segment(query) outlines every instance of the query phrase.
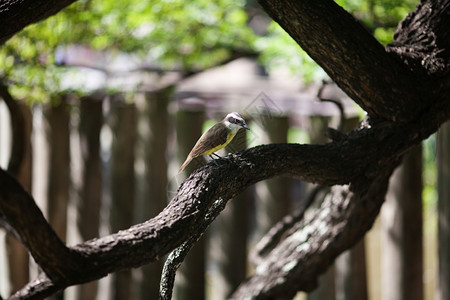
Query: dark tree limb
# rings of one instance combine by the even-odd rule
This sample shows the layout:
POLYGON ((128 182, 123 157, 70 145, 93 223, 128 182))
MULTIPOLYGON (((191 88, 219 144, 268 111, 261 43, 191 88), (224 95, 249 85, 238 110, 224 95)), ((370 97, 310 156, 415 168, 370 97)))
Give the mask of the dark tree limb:
MULTIPOLYGON (((262 180, 281 175, 293 176, 301 179, 326 185, 353 183, 354 187, 362 190, 353 199, 366 199, 362 202, 358 200, 351 200, 352 206, 360 209, 373 201, 375 207, 383 197, 383 180, 387 181, 388 175, 403 153, 434 131, 440 122, 450 117, 450 102, 447 102, 445 114, 429 123, 427 118, 413 125, 385 124, 353 131, 340 141, 322 145, 276 144, 255 147, 222 159, 219 167, 209 164, 193 173, 179 188, 177 195, 159 215, 144 223, 105 237, 88 241, 67 249, 56 236, 46 222, 33 200, 20 186, 15 180, 4 171, 0 171, 0 209, 9 224, 17 231, 33 256, 48 275, 32 282, 13 296, 20 299, 41 298, 68 286, 100 278, 111 272, 142 265, 158 259, 182 244, 203 224, 206 214, 216 199, 230 199, 250 185, 262 180), (378 144, 384 144, 385 148, 379 148, 378 144), (375 200, 369 200, 376 196, 375 200)), ((340 229, 340 236, 345 238, 347 243, 338 247, 327 238, 328 243, 315 256, 318 261, 323 260, 322 266, 297 275, 310 279, 317 276, 339 251, 362 235, 370 226, 372 222, 371 218, 362 218, 360 226, 340 229)), ((351 209, 345 218, 354 217, 351 209)), ((430 116, 437 116, 433 111, 430 116)), ((326 226, 326 223, 316 225, 326 226)))
POLYGON ((286 237, 286 233, 294 227, 297 223, 301 221, 304 217, 305 212, 315 200, 319 193, 321 191, 329 187, 325 186, 316 186, 302 202, 299 208, 296 209, 293 213, 286 216, 272 227, 259 241, 254 248, 250 253, 250 260, 253 264, 257 265, 263 262, 265 257, 277 246, 280 241, 286 237))
POLYGON ((0 2, 0 45, 6 42, 8 39, 28 25, 42 20, 54 14, 74 2, 76 0, 52 0, 48 1, 38 0, 4 0, 0 2))
POLYGON ((393 81, 397 87, 415 86, 416 88, 420 87, 419 80, 404 64, 397 56, 389 54, 385 49, 355 18, 340 7, 332 0, 275 0, 258 0, 266 12, 289 33, 294 40, 326 71, 336 84, 373 117, 377 117, 393 121, 408 121, 417 116, 424 108, 423 97, 426 91, 418 91, 414 96, 402 88, 393 88, 393 81), (389 91, 389 93, 373 93, 373 91, 389 91))
POLYGON ((220 198, 213 203, 213 204, 206 215, 205 219, 198 229, 194 232, 192 236, 180 246, 171 252, 165 262, 162 272, 160 286, 159 300, 168 300, 172 299, 172 294, 176 272, 190 250, 201 237, 208 227, 225 207, 227 202, 225 199, 220 198))

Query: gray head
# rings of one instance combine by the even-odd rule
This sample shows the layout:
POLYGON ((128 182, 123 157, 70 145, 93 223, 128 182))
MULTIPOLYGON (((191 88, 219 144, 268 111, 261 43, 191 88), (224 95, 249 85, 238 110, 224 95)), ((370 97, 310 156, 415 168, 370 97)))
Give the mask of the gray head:
POLYGON ((223 121, 225 125, 231 129, 237 129, 240 127, 242 127, 248 130, 250 130, 242 116, 239 113, 235 112, 231 112, 225 117, 223 121))

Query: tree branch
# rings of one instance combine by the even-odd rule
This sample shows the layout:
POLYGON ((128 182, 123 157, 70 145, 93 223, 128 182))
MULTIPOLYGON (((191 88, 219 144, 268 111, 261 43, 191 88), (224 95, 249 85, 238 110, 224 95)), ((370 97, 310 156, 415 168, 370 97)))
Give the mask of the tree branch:
POLYGON ((264 259, 257 267, 255 274, 242 284, 232 296, 231 299, 239 299, 248 298, 255 299, 292 298, 298 290, 311 291, 317 287, 318 274, 323 273, 339 254, 356 243, 372 225, 384 200, 392 167, 373 180, 369 186, 363 185, 367 190, 358 185, 357 191, 352 191, 355 187, 343 186, 336 186, 332 188, 332 193, 327 196, 319 209, 311 210, 301 222, 297 223, 288 233, 285 237, 264 259))
MULTIPOLYGON (((158 259, 182 244, 203 224, 206 214, 216 199, 231 199, 247 187, 259 181, 281 175, 293 176, 305 180, 326 185, 353 183, 354 187, 364 191, 356 194, 356 202, 363 198, 366 204, 374 195, 368 192, 373 186, 364 187, 361 183, 382 182, 373 190, 380 191, 384 180, 405 151, 436 130, 439 122, 450 117, 450 103, 447 102, 446 110, 440 116, 430 111, 430 116, 437 116, 431 121, 426 118, 414 124, 402 125, 386 123, 353 131, 341 140, 324 145, 276 144, 258 146, 221 159, 219 167, 209 164, 196 171, 180 186, 176 196, 158 216, 144 223, 105 237, 88 241, 67 249, 55 236, 31 198, 6 172, 0 170, 0 211, 19 234, 33 256, 51 279, 43 277, 31 283, 14 296, 21 299, 42 298, 53 292, 71 285, 93 280, 122 269, 136 267, 158 259), (386 146, 380 148, 380 143, 386 146)), ((365 232, 372 222, 368 218, 357 230, 354 226, 341 231, 341 235, 350 237, 346 245, 350 244, 365 232)), ((344 249, 331 243, 324 246, 324 252, 344 249)), ((313 272, 307 272, 307 276, 317 276, 323 268, 315 268, 313 272)), ((325 264, 332 262, 328 259, 325 264)))
POLYGON ((76 1, 77 0, 51 0, 47 1, 39 0, 5 0, 0 3, 0 45, 4 44, 8 39, 28 25, 42 20, 56 13, 67 6, 76 1))
POLYGON ((212 222, 226 206, 227 200, 220 198, 215 201, 209 210, 205 217, 205 219, 198 230, 194 232, 192 236, 180 246, 176 249, 171 252, 166 260, 163 268, 161 277, 160 286, 159 300, 168 300, 172 299, 172 292, 175 279, 176 272, 190 250, 200 238, 212 222))
POLYGON ((353 16, 340 7, 332 0, 258 0, 266 12, 289 33, 294 40, 309 54, 350 97, 372 116, 394 121, 408 121, 416 117, 425 105, 423 100, 424 91, 420 90, 419 80, 414 76, 397 56, 390 55, 379 42, 356 21, 353 16), (417 90, 414 96, 401 88, 393 88, 393 81, 398 86, 417 90))
POLYGON ((80 258, 76 253, 67 248, 57 236, 45 219, 42 213, 34 201, 16 180, 6 172, 0 169, 0 217, 10 225, 6 228, 14 231, 15 235, 21 240, 28 249, 35 260, 51 279, 56 282, 65 280, 74 276, 78 273, 80 258))

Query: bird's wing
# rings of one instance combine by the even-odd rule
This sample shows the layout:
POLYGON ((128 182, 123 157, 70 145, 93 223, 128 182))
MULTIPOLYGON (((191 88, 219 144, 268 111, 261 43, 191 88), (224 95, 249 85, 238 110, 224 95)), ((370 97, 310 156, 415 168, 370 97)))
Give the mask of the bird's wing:
POLYGON ((218 146, 226 143, 228 134, 228 130, 221 130, 223 125, 219 123, 216 124, 203 134, 194 147, 190 153, 192 158, 194 158, 203 154, 207 151, 217 147, 218 146))
POLYGON ((194 146, 183 164, 180 168, 178 172, 179 173, 186 167, 193 158, 203 155, 207 151, 215 148, 226 143, 228 135, 228 130, 223 130, 223 124, 217 123, 202 135, 194 146))

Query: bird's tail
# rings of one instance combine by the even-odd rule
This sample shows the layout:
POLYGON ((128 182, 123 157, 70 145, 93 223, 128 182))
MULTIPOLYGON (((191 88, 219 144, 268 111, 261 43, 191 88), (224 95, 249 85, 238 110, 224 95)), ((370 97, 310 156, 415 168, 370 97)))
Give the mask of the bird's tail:
POLYGON ((182 165, 178 171, 178 174, 182 172, 187 165, 189 164, 192 159, 191 157, 188 157, 184 163, 182 165))

